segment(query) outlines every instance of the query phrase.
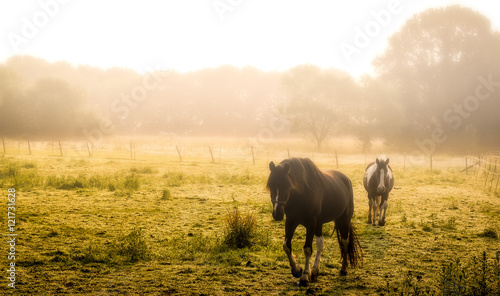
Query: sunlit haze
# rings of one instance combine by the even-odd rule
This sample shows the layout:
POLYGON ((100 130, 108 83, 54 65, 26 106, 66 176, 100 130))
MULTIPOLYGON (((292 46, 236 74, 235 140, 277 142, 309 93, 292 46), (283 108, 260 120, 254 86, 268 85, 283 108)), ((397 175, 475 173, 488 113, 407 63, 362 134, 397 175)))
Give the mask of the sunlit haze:
POLYGON ((13 55, 24 54, 42 58, 51 62, 64 60, 75 65, 84 64, 105 68, 116 66, 131 68, 142 73, 153 68, 175 69, 183 72, 229 64, 239 67, 250 65, 261 69, 282 71, 301 64, 313 64, 325 68, 332 67, 342 69, 356 76, 370 71, 373 58, 384 50, 388 37, 401 27, 409 17, 428 8, 459 4, 473 9, 488 17, 492 22, 493 28, 500 28, 500 10, 496 1, 477 0, 457 1, 325 1, 228 1, 224 0, 194 1, 41 1, 1 1, 0 6, 1 40, 0 59, 4 60, 13 55), (369 40, 347 58, 341 44, 353 44, 358 31, 370 30, 369 40), (47 11, 48 20, 39 12, 47 11), (28 28, 30 22, 36 29, 28 28), (381 11, 389 11, 388 17, 381 11), (377 21, 375 14, 381 16, 377 21))

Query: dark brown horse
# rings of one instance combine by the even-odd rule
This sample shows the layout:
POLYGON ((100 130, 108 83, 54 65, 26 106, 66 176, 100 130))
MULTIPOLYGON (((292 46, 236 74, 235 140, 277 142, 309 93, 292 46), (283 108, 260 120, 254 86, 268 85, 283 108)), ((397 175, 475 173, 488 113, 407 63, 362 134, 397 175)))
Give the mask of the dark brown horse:
POLYGON ((391 167, 389 165, 389 158, 382 157, 376 159, 376 162, 373 162, 367 166, 364 178, 364 187, 368 193, 369 205, 368 223, 372 223, 373 227, 377 225, 377 214, 380 208, 380 213, 378 221, 378 226, 385 226, 385 221, 386 211, 388 207, 388 196, 394 185, 394 179, 391 167))
POLYGON ((348 262, 351 266, 356 267, 361 257, 360 248, 351 220, 354 210, 353 193, 351 181, 348 177, 337 171, 320 171, 316 165, 309 159, 299 158, 284 159, 277 167, 272 161, 269 165, 271 171, 267 184, 273 205, 273 218, 280 222, 286 215, 285 230, 285 237, 283 248, 288 257, 292 273, 294 277, 300 278, 299 285, 307 285, 310 280, 314 281, 319 273, 321 255, 324 244, 322 233, 323 224, 335 220, 335 228, 342 256, 342 267, 340 271, 340 275, 347 275, 348 262), (304 253, 306 258, 304 271, 298 264, 292 252, 292 237, 298 225, 306 226, 306 239, 304 247, 304 253), (317 254, 311 271, 310 262, 312 254, 312 245, 314 237, 316 237, 317 254))

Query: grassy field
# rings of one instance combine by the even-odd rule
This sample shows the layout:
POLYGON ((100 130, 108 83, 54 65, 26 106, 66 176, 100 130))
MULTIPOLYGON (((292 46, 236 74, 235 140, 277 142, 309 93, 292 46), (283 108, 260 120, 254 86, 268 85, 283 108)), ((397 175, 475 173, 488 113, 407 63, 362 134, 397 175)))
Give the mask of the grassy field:
MULTIPOLYGON (((16 292, 20 295, 82 294, 103 295, 392 295, 480 295, 482 291, 492 296, 500 292, 500 244, 498 238, 500 222, 500 196, 484 188, 481 180, 461 172, 462 168, 448 157, 437 158, 444 164, 431 171, 425 167, 404 166, 400 161, 393 161, 396 185, 390 196, 386 227, 374 227, 367 223, 368 201, 362 185, 365 162, 364 156, 341 156, 340 170, 351 178, 354 186, 355 206, 354 221, 364 253, 363 267, 349 270, 349 276, 339 277, 340 254, 331 223, 324 229, 325 245, 319 279, 305 288, 296 286, 283 251, 284 222, 274 222, 271 216, 272 207, 265 185, 268 174, 267 157, 277 162, 286 156, 273 154, 262 157, 253 166, 251 156, 212 163, 206 158, 193 158, 177 161, 175 153, 168 157, 153 153, 140 155, 132 159, 115 151, 95 153, 92 158, 81 156, 54 156, 34 151, 32 156, 8 154, 0 158, 0 189, 6 201, 9 187, 16 190, 16 292), (245 218, 253 219, 255 225, 250 247, 236 249, 226 245, 227 219, 236 209, 245 218)), ((3 231, 1 264, 3 271, 0 293, 9 294, 15 292, 7 286, 7 227, 7 205, 4 201, 0 221, 3 231)), ((294 238, 293 248, 299 262, 303 267, 305 228, 299 228, 294 238)), ((315 160, 320 168, 327 169, 334 167, 335 161, 332 156, 316 154, 315 160)))

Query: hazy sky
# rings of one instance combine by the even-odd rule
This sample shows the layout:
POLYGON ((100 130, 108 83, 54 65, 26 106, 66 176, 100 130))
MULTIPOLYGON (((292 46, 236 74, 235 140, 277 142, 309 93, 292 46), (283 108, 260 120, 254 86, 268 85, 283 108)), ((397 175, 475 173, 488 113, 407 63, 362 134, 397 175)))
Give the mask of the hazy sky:
POLYGON ((239 66, 251 65, 266 70, 284 70, 297 65, 306 63, 343 69, 357 76, 370 70, 370 61, 384 50, 388 37, 404 24, 406 19, 427 8, 459 4, 476 10, 490 19, 494 28, 500 30, 500 2, 488 0, 436 1, 398 0, 371 1, 301 0, 165 0, 128 1, 64 0, 14 1, 0 0, 0 62, 15 54, 33 55, 51 61, 65 60, 74 64, 86 64, 105 68, 116 66, 132 68, 141 72, 161 68, 167 68, 185 71, 228 64, 239 66))

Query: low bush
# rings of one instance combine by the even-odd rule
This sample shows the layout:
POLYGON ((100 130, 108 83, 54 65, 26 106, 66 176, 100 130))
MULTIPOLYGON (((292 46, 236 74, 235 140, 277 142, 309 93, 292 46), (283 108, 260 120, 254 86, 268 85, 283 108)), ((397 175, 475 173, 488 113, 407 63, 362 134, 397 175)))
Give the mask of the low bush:
POLYGON ((252 240, 256 237, 256 228, 257 224, 255 215, 251 214, 241 215, 237 208, 231 212, 227 215, 225 227, 224 232, 224 243, 227 247, 236 249, 249 247, 253 244, 252 240))

